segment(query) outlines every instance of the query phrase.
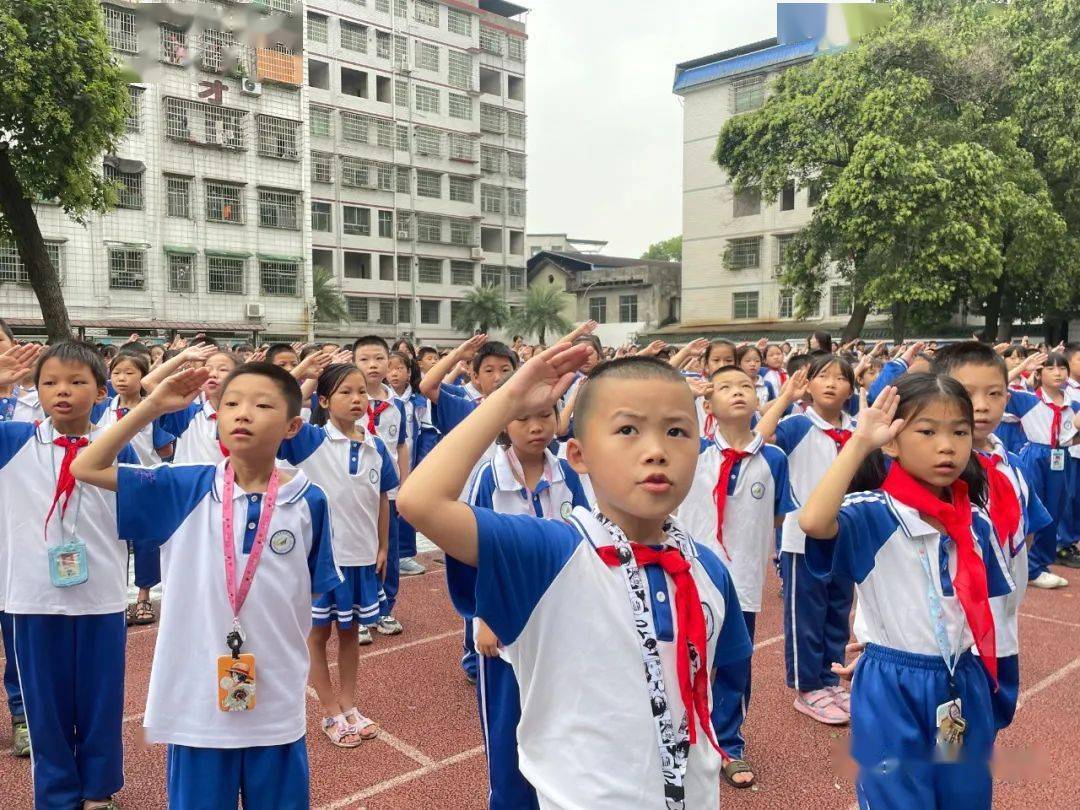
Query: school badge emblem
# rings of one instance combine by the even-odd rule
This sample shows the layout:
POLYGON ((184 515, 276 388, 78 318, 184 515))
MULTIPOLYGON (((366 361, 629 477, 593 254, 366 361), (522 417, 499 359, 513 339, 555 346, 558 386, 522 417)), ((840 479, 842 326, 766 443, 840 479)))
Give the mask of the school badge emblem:
POLYGON ((763 498, 765 494, 765 485, 760 482, 755 482, 751 487, 751 493, 752 497, 759 500, 763 498))
POLYGON ((710 605, 702 601, 701 605, 705 621, 706 629, 706 641, 711 641, 716 631, 716 622, 715 615, 710 605))
POLYGON ((564 520, 568 520, 572 512, 573 508, 571 502, 562 502, 560 509, 560 514, 564 520))
POLYGON ((279 555, 283 555, 288 553, 295 547, 295 537, 292 532, 285 530, 279 530, 272 535, 269 542, 270 549, 275 553, 279 555))
POLYGON ((398 425, 390 425, 388 430, 391 439, 396 438, 398 431, 398 425))
POLYGON ((376 484, 379 479, 379 474, 376 469, 372 468, 369 472, 369 480, 372 484, 376 484))

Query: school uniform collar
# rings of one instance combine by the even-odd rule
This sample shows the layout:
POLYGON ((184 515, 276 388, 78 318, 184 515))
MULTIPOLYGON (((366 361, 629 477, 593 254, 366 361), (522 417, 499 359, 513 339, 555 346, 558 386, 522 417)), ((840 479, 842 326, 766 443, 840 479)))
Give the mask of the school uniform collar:
POLYGON ((403 392, 400 394, 394 394, 395 398, 396 398, 404 402, 407 402, 411 400, 413 396, 413 391, 411 385, 407 385, 403 392))
MULTIPOLYGON (((578 530, 582 537, 595 548, 615 545, 610 533, 599 521, 590 509, 582 506, 577 506, 572 511, 567 521, 578 530)), ((674 516, 669 516, 665 525, 668 530, 665 536, 663 545, 678 548, 679 544, 676 535, 681 538, 689 552, 686 556, 691 559, 698 556, 697 545, 674 516)))
MULTIPOLYGON (((52 444, 58 437, 68 435, 57 432, 53 425, 51 417, 47 417, 36 425, 35 434, 37 441, 42 444, 52 444)), ((101 428, 94 424, 90 424, 90 429, 88 433, 83 434, 88 440, 92 441, 103 432, 104 428, 101 428)))
POLYGON ((217 410, 212 404, 209 399, 204 397, 200 411, 207 419, 216 416, 217 410))
POLYGON ((995 434, 991 433, 988 438, 988 443, 992 446, 989 452, 976 451, 986 456, 995 459, 998 464, 1004 463, 1005 466, 1011 466, 1008 456, 1008 453, 1002 441, 995 434))
POLYGON ((383 396, 381 398, 369 395, 370 399, 375 402, 391 401, 397 398, 397 396, 392 389, 384 381, 381 386, 383 396))
MULTIPOLYGON (((735 448, 752 455, 758 453, 764 442, 764 437, 758 434, 754 433, 750 442, 744 448, 735 448)), ((712 437, 714 442, 718 449, 722 451, 731 447, 721 435, 719 430, 715 430, 712 437)))
MULTIPOLYGON (((803 413, 815 426, 822 430, 827 430, 838 429, 833 424, 820 415, 812 405, 806 407, 803 413)), ((854 420, 848 413, 841 411, 841 424, 839 429, 846 430, 853 430, 855 426, 854 420)))
POLYGON ((941 534, 938 530, 923 519, 917 509, 897 501, 889 494, 882 492, 887 505, 906 537, 910 539, 922 536, 941 534))
MULTIPOLYGON (((291 480, 280 485, 277 499, 279 503, 293 503, 299 500, 310 485, 310 482, 302 470, 294 469, 294 476, 291 480)), ((228 459, 224 459, 217 464, 211 493, 214 500, 221 504, 222 498, 225 465, 228 459)), ((248 497, 249 493, 246 493, 238 484, 234 486, 233 498, 234 501, 248 497)), ((279 467, 279 475, 281 471, 279 467)))
MULTIPOLYGON (((336 442, 351 442, 354 440, 346 435, 331 422, 328 422, 322 427, 329 441, 336 442)), ((362 444, 376 450, 373 435, 365 429, 361 428, 363 435, 362 444)), ((362 424, 358 422, 358 427, 362 424)))
MULTIPOLYGON (((511 450, 500 445, 496 447, 496 451, 492 459, 492 471, 496 489, 503 492, 521 492, 525 490, 525 486, 516 479, 508 455, 511 450)), ((545 449, 544 453, 545 461, 545 473, 537 487, 537 492, 556 483, 562 483, 565 479, 564 471, 558 460, 549 450, 545 449), (550 469, 550 479, 546 474, 550 469)))
POLYGON ((483 396, 473 383, 470 381, 463 386, 467 396, 471 399, 475 401, 483 398, 483 396))

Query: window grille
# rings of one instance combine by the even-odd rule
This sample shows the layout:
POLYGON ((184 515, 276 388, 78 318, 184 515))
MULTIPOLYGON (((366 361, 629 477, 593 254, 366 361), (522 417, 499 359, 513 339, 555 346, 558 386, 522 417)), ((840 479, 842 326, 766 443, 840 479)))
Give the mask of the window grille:
POLYGON ((145 290, 145 264, 146 254, 144 250, 138 249, 112 248, 109 251, 109 288, 119 290, 145 290))
POLYGON ((256 119, 257 131, 257 151, 260 156, 295 161, 299 161, 299 146, 301 122, 292 120, 265 115, 257 115, 256 119))
POLYGON ((246 260, 242 258, 207 256, 207 267, 208 292, 224 294, 245 294, 245 268, 246 260))
POLYGON ((191 219, 191 191, 192 181, 188 177, 166 176, 165 180, 167 203, 167 216, 187 219, 191 219))
POLYGON ((276 295, 295 296, 299 294, 299 263, 295 262, 268 260, 259 261, 260 283, 261 293, 269 295, 276 295))
POLYGON ((264 227, 293 230, 300 230, 300 220, 299 209, 301 196, 299 192, 258 189, 259 211, 259 225, 264 227))
POLYGON ((143 173, 129 173, 123 172, 111 165, 105 164, 103 168, 103 177, 112 184, 119 184, 116 189, 117 199, 116 204, 118 208, 140 210, 144 208, 143 185, 143 173))
POLYGON ((206 208, 206 219, 210 222, 221 222, 237 224, 243 224, 245 220, 245 210, 243 192, 243 187, 239 185, 208 181, 205 184, 206 208))
POLYGON ((166 137, 193 143, 241 150, 246 149, 246 128, 245 123, 246 111, 197 102, 189 100, 169 97, 165 99, 164 112, 166 137))

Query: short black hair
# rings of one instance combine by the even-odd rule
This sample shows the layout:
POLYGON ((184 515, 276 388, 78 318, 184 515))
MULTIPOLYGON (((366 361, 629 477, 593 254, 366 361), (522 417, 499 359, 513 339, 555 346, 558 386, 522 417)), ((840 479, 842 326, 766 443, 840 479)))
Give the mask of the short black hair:
POLYGON ((670 381, 682 383, 686 388, 688 397, 692 397, 690 389, 680 371, 668 363, 650 356, 633 355, 602 362, 595 366, 581 385, 575 401, 574 410, 575 435, 580 438, 587 420, 588 413, 594 405, 593 401, 597 387, 596 382, 605 378, 618 379, 670 381))
POLYGON ((807 354, 795 354, 787 361, 786 368, 788 376, 793 375, 803 368, 809 366, 813 359, 807 354))
POLYGON ((371 334, 359 337, 353 342, 352 350, 354 353, 360 348, 364 346, 377 346, 383 348, 389 356, 390 348, 386 340, 380 336, 371 334))
POLYGON ((1009 380, 1008 368, 1003 358, 988 345, 977 341, 962 341, 945 347, 938 351, 931 364, 931 373, 952 377, 955 370, 962 366, 971 365, 996 368, 1001 374, 1007 387, 1009 380))
POLYGON ((423 345, 425 346, 420 346, 417 350, 417 358, 418 360, 429 354, 433 354, 437 357, 440 355, 437 349, 431 346, 423 345))
POLYGON ((63 340, 48 347, 40 356, 34 372, 34 381, 36 387, 40 379, 42 369, 46 361, 53 358, 66 363, 77 363, 87 366, 93 374, 96 385, 100 388, 105 387, 108 376, 108 371, 103 357, 95 347, 88 342, 73 340, 63 340))
POLYGON ((133 341, 120 346, 118 354, 138 354, 149 357, 150 353, 149 347, 145 344, 138 341, 133 341))
POLYGON ((290 345, 286 343, 275 343, 268 348, 266 353, 265 358, 268 363, 272 363, 273 361, 279 354, 290 353, 296 354, 296 350, 290 345))
POLYGON ((721 374, 735 372, 742 374, 753 382, 756 382, 751 376, 750 374, 737 365, 727 365, 719 368, 708 377, 709 381, 713 380, 721 374))
POLYGON ((855 391, 855 380, 852 365, 844 358, 824 352, 813 355, 808 371, 808 380, 813 380, 831 366, 835 364, 852 390, 855 391))
POLYGON ((515 352, 508 346, 504 343, 497 341, 487 341, 479 348, 472 361, 473 373, 479 373, 480 366, 487 357, 501 357, 506 359, 510 362, 513 369, 516 369, 518 365, 518 358, 515 352))
POLYGON ((1069 342, 1064 345, 1063 352, 1067 359, 1071 360, 1073 356, 1080 352, 1080 342, 1069 342))
POLYGON ((302 400, 302 394, 300 385, 292 375, 280 367, 268 362, 251 362, 239 365, 229 374, 221 388, 222 395, 236 378, 246 375, 262 376, 268 378, 277 384, 286 401, 288 418, 294 418, 300 415, 302 400))

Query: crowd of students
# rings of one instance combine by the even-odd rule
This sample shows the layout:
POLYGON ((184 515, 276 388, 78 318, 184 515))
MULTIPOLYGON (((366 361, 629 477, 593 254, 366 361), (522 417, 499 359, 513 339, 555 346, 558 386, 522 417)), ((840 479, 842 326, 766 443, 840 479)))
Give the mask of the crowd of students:
POLYGON ((426 572, 415 556, 418 530, 444 550, 449 597, 463 620, 462 670, 476 689, 493 808, 716 808, 721 780, 743 789, 756 781, 743 734, 755 627, 774 565, 782 581, 786 674, 796 711, 826 725, 850 725, 859 803, 868 807, 990 807, 993 739, 1013 719, 1019 688, 1017 616, 1025 588, 1068 585, 1050 566, 1079 567, 1080 348, 979 343, 836 346, 826 333, 783 344, 693 340, 683 346, 603 347, 590 321, 550 347, 472 337, 449 351, 366 335, 349 344, 221 346, 204 337, 156 347, 134 339, 117 349, 70 341, 46 347, 20 344, 0 320, 0 607, 15 755, 32 754, 35 807, 109 807, 123 783, 122 719, 126 624, 158 621, 149 593, 161 583, 161 615, 144 718, 147 741, 166 744, 168 802, 174 808, 309 807, 305 698, 309 682, 322 706, 324 743, 351 749, 379 735, 378 722, 363 715, 364 683, 357 683, 358 647, 404 630, 394 615, 400 576, 426 572), (129 553, 139 596, 128 606, 129 553), (327 646, 337 629, 336 684, 327 646))

